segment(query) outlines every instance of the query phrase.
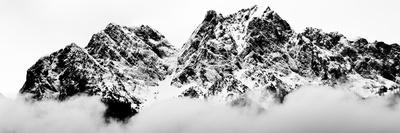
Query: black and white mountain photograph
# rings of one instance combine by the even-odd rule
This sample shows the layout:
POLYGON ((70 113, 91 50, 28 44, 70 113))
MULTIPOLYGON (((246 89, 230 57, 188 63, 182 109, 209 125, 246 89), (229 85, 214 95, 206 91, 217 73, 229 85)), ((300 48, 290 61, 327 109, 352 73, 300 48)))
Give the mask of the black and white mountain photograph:
POLYGON ((0 0, 0 133, 400 133, 400 1, 396 0, 0 0))

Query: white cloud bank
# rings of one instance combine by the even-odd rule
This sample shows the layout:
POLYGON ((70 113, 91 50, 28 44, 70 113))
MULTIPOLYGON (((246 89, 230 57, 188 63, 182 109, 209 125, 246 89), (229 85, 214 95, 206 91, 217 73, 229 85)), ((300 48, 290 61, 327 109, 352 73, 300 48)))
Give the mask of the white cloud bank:
POLYGON ((31 104, 18 100, 0 99, 0 133, 107 133, 109 132, 118 133, 206 133, 241 133, 245 132, 256 133, 258 132, 269 133, 375 133, 379 132, 390 133, 396 133, 400 132, 400 118, 400 106, 396 103, 399 99, 384 97, 373 99, 363 100, 352 94, 342 90, 323 87, 305 87, 293 93, 288 96, 284 104, 275 106, 262 113, 253 113, 247 109, 234 108, 202 101, 183 99, 163 101, 146 108, 128 123, 124 125, 115 123, 109 124, 104 124, 102 116, 105 106, 99 102, 98 98, 75 98, 69 101, 61 103, 57 102, 43 102, 31 104))

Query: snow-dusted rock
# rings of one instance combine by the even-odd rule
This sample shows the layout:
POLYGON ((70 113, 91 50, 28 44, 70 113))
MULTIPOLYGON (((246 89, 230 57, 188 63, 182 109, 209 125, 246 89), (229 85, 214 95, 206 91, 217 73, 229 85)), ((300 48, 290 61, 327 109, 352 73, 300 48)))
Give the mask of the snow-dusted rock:
POLYGON ((261 13, 256 5, 255 6, 251 8, 240 10, 239 12, 226 16, 219 14, 214 11, 207 12, 205 19, 199 26, 188 41, 184 45, 181 53, 178 59, 178 69, 172 84, 179 87, 192 82, 198 83, 184 93, 184 95, 193 94, 197 97, 198 94, 202 94, 206 97, 218 95, 221 95, 223 99, 230 97, 229 99, 242 96, 248 91, 254 88, 263 88, 274 93, 274 95, 282 97, 291 89, 284 84, 278 87, 286 87, 284 88, 274 88, 279 86, 270 85, 282 81, 274 76, 283 72, 281 71, 269 71, 271 65, 283 65, 282 67, 289 67, 286 63, 280 64, 276 64, 277 62, 272 61, 275 55, 281 56, 284 44, 288 42, 293 33, 288 23, 273 11, 269 7, 261 13), (203 88, 195 90, 203 90, 206 92, 200 92, 194 93, 194 88, 203 88))
POLYGON ((20 92, 23 94, 28 94, 30 98, 35 100, 50 99, 64 100, 69 97, 82 94, 92 96, 92 95, 101 96, 102 100, 108 107, 106 115, 114 118, 123 119, 133 115, 141 108, 141 104, 146 101, 149 96, 148 86, 158 86, 158 82, 164 79, 173 72, 169 64, 164 62, 164 58, 170 57, 177 51, 168 42, 163 35, 148 26, 132 27, 127 27, 114 24, 109 24, 104 30, 94 35, 87 46, 83 49, 75 44, 72 44, 48 56, 42 58, 28 70, 26 82, 20 92))
POLYGON ((350 90, 359 93, 367 91, 369 95, 360 95, 365 97, 388 94, 399 91, 399 45, 395 44, 390 45, 382 42, 376 42, 370 43, 364 39, 352 41, 347 39, 344 35, 336 32, 326 33, 319 29, 309 28, 300 33, 293 32, 288 23, 269 7, 262 11, 256 6, 241 10, 236 13, 225 16, 214 11, 208 11, 203 21, 184 45, 178 59, 178 66, 172 84, 178 87, 189 86, 187 90, 182 93, 183 96, 204 98, 218 97, 228 102, 238 103, 238 99, 246 99, 245 102, 256 101, 260 104, 267 101, 275 101, 282 102, 287 94, 303 85, 314 84, 336 86, 363 80, 367 82, 354 90, 349 87, 350 90))

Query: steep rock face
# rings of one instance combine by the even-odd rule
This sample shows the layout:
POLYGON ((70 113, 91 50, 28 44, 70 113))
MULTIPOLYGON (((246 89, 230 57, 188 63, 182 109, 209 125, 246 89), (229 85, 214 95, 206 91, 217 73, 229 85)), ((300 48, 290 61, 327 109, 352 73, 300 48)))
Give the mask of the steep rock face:
POLYGON ((170 45, 163 35, 148 26, 132 27, 127 27, 113 24, 109 24, 104 30, 94 35, 87 46, 83 49, 76 45, 72 44, 48 56, 42 58, 27 71, 27 79, 20 93, 29 95, 31 99, 37 100, 52 99, 63 100, 76 95, 100 96, 102 100, 108 107, 105 116, 122 120, 135 114, 141 107, 142 103, 146 102, 150 96, 148 89, 149 86, 158 86, 158 82, 164 79, 173 72, 169 64, 164 62, 164 58, 172 57, 176 50, 170 45))
POLYGON ((399 88, 398 54, 399 45, 395 44, 390 45, 382 42, 376 42, 370 43, 364 39, 350 40, 338 32, 325 33, 319 29, 313 28, 307 28, 304 32, 296 33, 291 29, 289 24, 268 7, 264 10, 260 10, 255 6, 251 8, 241 10, 233 14, 224 16, 213 11, 208 11, 203 21, 184 45, 178 60, 178 66, 172 84, 178 87, 186 86, 188 89, 183 92, 182 96, 198 98, 215 98, 241 105, 237 99, 245 99, 263 104, 267 101, 275 101, 282 102, 287 94, 304 85, 312 84, 336 86, 348 84, 353 84, 345 87, 363 97, 367 97, 398 92, 399 88))
POLYGON ((276 63, 271 60, 272 56, 277 52, 281 52, 284 44, 289 40, 293 33, 288 23, 277 14, 269 8, 260 13, 257 6, 248 9, 244 9, 234 14, 229 15, 225 17, 213 11, 208 12, 204 20, 192 35, 188 42, 184 44, 182 52, 178 59, 178 65, 177 74, 172 83, 179 87, 193 82, 197 83, 182 95, 195 94, 204 94, 205 96, 222 94, 222 98, 242 96, 251 86, 263 87, 264 89, 273 91, 278 95, 285 95, 288 90, 271 88, 271 83, 278 82, 282 82, 278 79, 273 77, 281 71, 266 72, 268 68, 276 63), (251 85, 249 83, 243 84, 246 78, 257 82, 251 85), (202 92, 194 93, 194 90, 198 90, 202 92), (265 76, 271 78, 266 79, 265 76))

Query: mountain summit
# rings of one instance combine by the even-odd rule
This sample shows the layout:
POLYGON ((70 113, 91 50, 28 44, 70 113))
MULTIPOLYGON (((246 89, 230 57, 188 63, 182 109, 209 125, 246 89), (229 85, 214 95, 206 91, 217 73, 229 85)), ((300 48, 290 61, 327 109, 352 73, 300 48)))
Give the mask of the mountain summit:
POLYGON ((163 88, 173 88, 172 97, 187 97, 214 100, 236 106, 246 106, 252 103, 262 108, 267 107, 272 102, 283 102, 286 95, 305 85, 314 85, 337 86, 348 90, 364 98, 399 93, 400 75, 400 46, 396 44, 388 44, 378 41, 370 42, 362 38, 350 40, 340 33, 334 32, 326 33, 316 28, 307 28, 302 32, 298 33, 293 30, 288 23, 269 7, 263 10, 256 6, 225 16, 212 10, 207 12, 204 19, 179 51, 170 44, 162 34, 148 26, 127 27, 114 24, 110 24, 102 31, 94 35, 86 47, 82 49, 74 43, 41 59, 28 70, 26 81, 20 93, 27 94, 29 99, 37 100, 50 99, 63 100, 76 95, 100 96, 108 108, 105 116, 122 120, 135 114, 148 102, 159 99, 163 88))

